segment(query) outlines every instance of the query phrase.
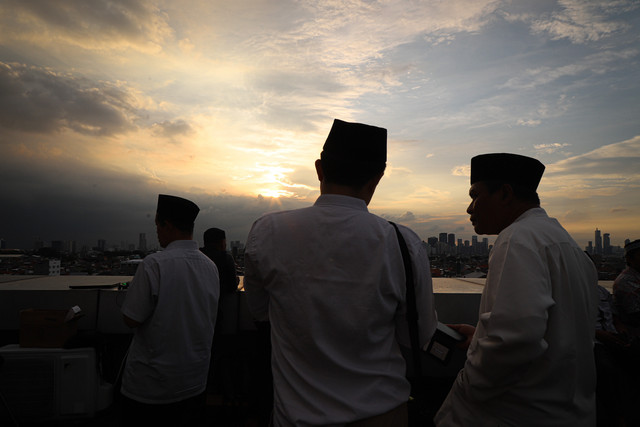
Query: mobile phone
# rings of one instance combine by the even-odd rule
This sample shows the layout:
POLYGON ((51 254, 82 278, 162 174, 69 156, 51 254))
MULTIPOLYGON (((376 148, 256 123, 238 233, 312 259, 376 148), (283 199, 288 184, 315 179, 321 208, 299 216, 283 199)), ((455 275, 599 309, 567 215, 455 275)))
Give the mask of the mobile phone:
POLYGON ((442 323, 438 322, 436 329, 432 338, 424 350, 430 355, 446 365, 450 360, 458 342, 466 340, 466 337, 453 329, 442 323))
POLYGON ((436 329, 442 332, 459 342, 465 341, 466 337, 455 330, 451 328, 445 324, 438 321, 437 327, 436 329))

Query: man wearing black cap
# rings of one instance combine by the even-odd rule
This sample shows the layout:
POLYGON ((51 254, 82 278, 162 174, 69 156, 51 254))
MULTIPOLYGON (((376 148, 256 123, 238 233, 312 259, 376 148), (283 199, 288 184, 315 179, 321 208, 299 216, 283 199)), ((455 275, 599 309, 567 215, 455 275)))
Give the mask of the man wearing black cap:
POLYGON ((471 187, 469 193, 472 200, 467 210, 475 231, 480 234, 499 234, 489 258, 489 269, 480 304, 479 320, 475 329, 468 325, 453 325, 458 331, 468 336, 470 343, 465 364, 435 419, 437 426, 595 426, 595 389, 596 381, 593 346, 598 299, 597 292, 597 274, 594 264, 556 220, 549 217, 541 207, 536 190, 545 167, 538 160, 514 154, 499 153, 476 156, 471 160, 471 187))
MULTIPOLYGON (((409 346, 406 317, 405 272, 395 229, 385 220, 368 212, 367 207, 386 167, 386 130, 378 127, 335 120, 319 159, 315 163, 321 194, 312 207, 265 215, 255 222, 249 235, 245 255, 245 286, 250 310, 258 320, 270 321, 271 327, 274 397, 273 426, 306 425, 343 425, 357 421, 362 425, 407 425, 406 408, 410 387, 405 377, 405 363, 397 340, 409 346)), ((420 318, 420 345, 426 344, 435 330, 436 321, 427 253, 418 236, 406 227, 400 229, 409 247, 415 279, 416 297, 420 318)))
POLYGON ((121 389, 124 425, 193 425, 203 415, 205 391, 215 325, 219 290, 218 272, 214 263, 198 249, 197 243, 192 240, 194 222, 199 210, 196 204, 180 197, 159 194, 155 221, 159 243, 165 250, 146 257, 134 276, 121 309, 126 324, 136 330, 126 360, 121 389))

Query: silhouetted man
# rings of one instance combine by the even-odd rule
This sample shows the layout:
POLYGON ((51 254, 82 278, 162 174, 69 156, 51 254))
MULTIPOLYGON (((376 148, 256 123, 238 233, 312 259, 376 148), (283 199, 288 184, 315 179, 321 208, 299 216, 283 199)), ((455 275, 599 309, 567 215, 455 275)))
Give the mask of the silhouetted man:
POLYGON ((594 264, 556 220, 549 217, 541 207, 536 190, 545 167, 536 159, 513 154, 499 153, 476 156, 471 161, 471 202, 467 211, 477 234, 499 234, 490 255, 486 284, 481 297, 478 326, 453 325, 470 340, 466 362, 435 419, 437 426, 595 426, 595 395, 596 377, 594 359, 595 322, 598 302, 597 273, 594 264))
POLYGON ((221 295, 236 292, 239 281, 237 275, 235 262, 231 254, 227 250, 226 234, 224 230, 217 228, 210 228, 203 234, 204 246, 200 250, 212 260, 217 265, 220 281, 220 285, 221 295))
MULTIPOLYGON (((265 215, 255 222, 250 232, 245 253, 245 287, 250 310, 259 321, 270 320, 271 328, 274 393, 273 426, 294 425, 342 425, 355 421, 385 425, 402 426, 407 424, 406 406, 411 387, 405 376, 405 362, 397 339, 409 347, 406 315, 405 270, 395 229, 385 220, 368 212, 367 207, 384 172, 386 161, 386 129, 362 124, 335 120, 319 159, 315 164, 321 195, 311 207, 265 215)), ((415 279, 416 297, 420 314, 420 345, 426 344, 435 330, 436 322, 428 257, 421 239, 407 227, 399 227, 409 247, 415 279)))
POLYGON ((199 250, 196 242, 192 240, 194 221, 199 211, 196 204, 183 198, 159 194, 155 223, 159 242, 165 250, 145 257, 132 281, 122 308, 125 324, 135 329, 124 371, 121 390, 123 397, 123 423, 130 426, 151 425, 193 425, 204 413, 205 393, 219 294, 218 273, 215 264, 199 250))

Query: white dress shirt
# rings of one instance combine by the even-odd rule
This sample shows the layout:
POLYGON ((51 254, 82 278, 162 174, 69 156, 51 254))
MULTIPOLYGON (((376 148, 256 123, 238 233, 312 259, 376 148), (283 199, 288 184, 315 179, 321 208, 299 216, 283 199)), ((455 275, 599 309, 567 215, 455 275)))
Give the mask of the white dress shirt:
MULTIPOLYGON (((271 326, 274 391, 274 426, 338 425, 384 413, 407 401, 411 387, 405 377, 405 363, 397 341, 409 346, 405 312, 405 273, 395 229, 385 220, 369 213, 364 200, 340 195, 321 195, 312 207, 264 215, 255 222, 249 235, 245 256, 245 287, 250 310, 260 320, 270 320, 271 326)), ((435 328, 436 320, 428 258, 425 248, 418 236, 406 227, 401 228, 412 258, 420 320, 421 344, 428 342, 435 328)))
POLYGON ((179 240, 171 243, 162 251, 147 256, 138 268, 129 288, 121 310, 123 314, 141 324, 135 331, 126 361, 121 390, 123 395, 143 403, 160 404, 176 402, 202 393, 206 386, 219 294, 218 272, 214 263, 198 249, 197 242, 190 240, 179 240))
POLYGON ((595 393, 596 377, 593 348, 598 298, 596 269, 593 263, 555 219, 549 218, 543 208, 535 208, 527 211, 500 233, 490 254, 488 274, 480 305, 477 328, 467 355, 467 361, 435 419, 438 426, 595 426, 595 393))

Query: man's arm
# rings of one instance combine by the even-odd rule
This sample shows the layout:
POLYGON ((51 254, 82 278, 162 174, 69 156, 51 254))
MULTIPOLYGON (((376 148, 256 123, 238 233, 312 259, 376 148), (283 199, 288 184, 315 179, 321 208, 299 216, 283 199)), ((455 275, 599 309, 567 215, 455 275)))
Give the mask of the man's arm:
POLYGON ((126 292, 126 297, 121 309, 124 323, 130 328, 136 328, 140 326, 149 315, 153 312, 154 306, 154 300, 151 282, 151 276, 155 277, 156 275, 150 273, 150 268, 148 263, 143 262, 137 269, 134 277, 126 292), (134 317, 138 319, 142 320, 135 320, 134 317))
POLYGON ((269 296, 264 287, 264 282, 261 276, 257 259, 260 246, 257 242, 257 236, 256 225, 255 222, 249 235, 245 252, 245 268, 244 285, 245 293, 249 310, 256 321, 264 322, 269 320, 268 310, 269 304, 269 296))

